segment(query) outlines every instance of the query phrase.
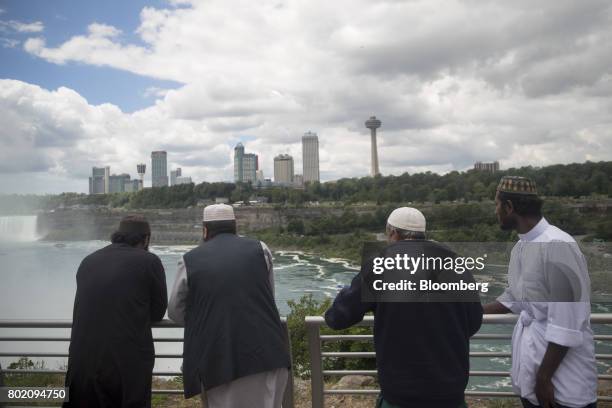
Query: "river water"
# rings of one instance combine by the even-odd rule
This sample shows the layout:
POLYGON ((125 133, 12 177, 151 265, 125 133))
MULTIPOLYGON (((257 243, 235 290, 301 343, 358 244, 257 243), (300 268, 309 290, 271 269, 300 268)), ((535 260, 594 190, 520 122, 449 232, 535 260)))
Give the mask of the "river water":
MULTIPOLYGON (((59 242, 43 242, 30 240, 36 235, 29 231, 22 231, 18 236, 23 238, 2 241, 2 227, 10 229, 31 228, 28 220, 22 224, 0 220, 0 319, 71 319, 75 288, 75 274, 81 260, 88 254, 108 244, 103 241, 59 242)), ((286 301, 298 299, 309 292, 317 299, 335 296, 340 286, 348 284, 357 271, 357 267, 342 259, 331 259, 295 251, 274 251, 274 263, 276 300, 281 316, 290 312, 286 301)), ((150 250, 161 258, 165 268, 168 288, 173 285, 178 260, 192 246, 159 246, 153 245, 150 250)), ((67 343, 13 342, 0 341, 0 351, 31 351, 36 349, 46 351, 67 351, 67 343)), ((487 297, 492 298, 503 290, 506 278, 504 264, 487 269, 486 280, 491 284, 487 297)), ((492 390, 508 390, 509 379, 496 377, 477 377, 470 380, 469 389, 492 390)), ((510 358, 472 358, 471 370, 491 370, 508 371, 510 367, 510 358)), ((510 351, 509 341, 496 340, 473 340, 471 345, 472 351, 510 351)), ((180 359, 157 359, 155 370, 177 370, 180 365, 180 359)), ((181 345, 172 343, 156 343, 157 353, 181 353, 181 345)), ((482 332, 491 333, 511 333, 512 326, 488 325, 483 327, 482 332)), ((40 330, 32 329, 14 330, 0 329, 0 336, 21 334, 28 335, 40 334, 40 330)), ((182 329, 156 329, 156 334, 164 336, 182 335, 182 329)), ((65 359, 45 359, 47 368, 59 368, 65 364, 65 359)), ((612 353, 612 345, 596 342, 597 353, 612 353)), ((593 303, 593 312, 609 312, 608 304, 593 303)), ((612 334, 612 327, 600 325, 593 328, 598 333, 612 334)), ((68 335, 66 330, 47 330, 44 335, 68 335)), ((0 358, 0 363, 4 367, 16 358, 0 358)), ((599 372, 604 372, 610 367, 605 363, 599 362, 599 372)), ((16 236, 13 230, 12 237, 16 236)))

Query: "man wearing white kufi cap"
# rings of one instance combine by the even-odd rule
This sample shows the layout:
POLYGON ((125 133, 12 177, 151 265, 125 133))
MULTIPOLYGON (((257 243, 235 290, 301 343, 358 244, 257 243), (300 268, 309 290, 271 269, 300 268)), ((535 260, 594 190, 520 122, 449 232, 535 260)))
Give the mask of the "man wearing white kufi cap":
POLYGON ((203 217, 203 240, 200 245, 187 253, 181 259, 168 307, 168 314, 171 319, 185 326, 183 360, 184 394, 187 399, 200 393, 204 406, 210 408, 232 407, 237 408, 247 407, 280 408, 288 378, 290 363, 288 343, 274 300, 274 282, 271 252, 263 242, 238 236, 236 232, 236 221, 233 208, 225 204, 216 204, 205 207, 203 217))
MULTIPOLYGON (((361 321, 366 313, 373 312, 375 317, 374 332, 378 377, 381 388, 377 408, 421 407, 436 408, 454 408, 465 407, 464 392, 469 376, 469 339, 480 327, 482 320, 482 305, 471 297, 469 301, 433 301, 423 302, 421 297, 409 301, 405 298, 376 297, 371 300, 367 295, 368 287, 373 280, 386 275, 375 275, 373 271, 373 258, 368 257, 361 268, 361 272, 352 281, 350 287, 342 289, 325 315, 326 323, 333 329, 345 329, 361 321)), ((414 259, 424 257, 457 258, 453 252, 437 243, 425 239, 426 223, 424 215, 416 208, 402 207, 394 210, 387 219, 386 233, 389 243, 376 257, 386 260, 407 257, 414 259)), ((429 271, 421 268, 414 271, 416 277, 441 275, 439 270, 429 271)))

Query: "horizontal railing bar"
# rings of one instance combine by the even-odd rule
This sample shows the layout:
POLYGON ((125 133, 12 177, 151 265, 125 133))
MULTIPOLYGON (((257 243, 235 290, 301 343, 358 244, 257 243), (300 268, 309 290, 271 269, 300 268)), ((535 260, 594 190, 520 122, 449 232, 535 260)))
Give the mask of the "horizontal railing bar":
MULTIPOLYGON (((0 352, 0 357, 19 357, 23 356, 32 357, 38 357, 57 358, 68 357, 67 352, 32 352, 18 351, 16 352, 0 352)), ((347 358, 375 358, 375 352, 322 352, 321 357, 336 358, 344 357, 347 358)), ((470 357, 490 357, 507 358, 511 357, 511 353, 507 352, 470 352, 470 357)), ((182 354, 171 353, 167 354, 155 354, 155 358, 183 358, 182 354)), ((596 360, 612 360, 612 354, 596 354, 596 360)))
MULTIPOLYGON (((511 314, 506 314, 494 315, 488 314, 490 315, 483 315, 483 324, 514 324, 519 316, 511 314)), ((591 324, 612 324, 612 313, 595 313, 591 315, 591 324)), ((323 316, 306 316, 305 321, 307 325, 325 325, 325 321, 323 316)), ((374 322, 374 316, 369 315, 364 317, 362 321, 356 325, 363 326, 372 326, 374 322)))
POLYGON ((511 353, 509 352, 470 352, 469 355, 471 357, 496 357, 507 358, 511 357, 511 353))
MULTIPOLYGON (((24 356, 31 357, 54 357, 52 358, 68 357, 68 352, 34 352, 18 351, 16 352, 0 352, 0 357, 20 357, 24 356)), ((182 354, 171 353, 169 354, 163 353, 165 354, 156 354, 154 358, 183 358, 182 354)))
MULTIPOLYGON (((322 357, 335 358, 341 357, 352 358, 371 358, 375 357, 375 352, 322 352, 321 355, 322 357)), ((470 352, 470 357, 500 357, 507 358, 511 357, 511 352, 470 352)), ((606 357, 602 359, 607 359, 606 357)))
POLYGON ((498 391, 465 391, 465 396, 476 397, 486 397, 507 398, 518 398, 519 396, 512 392, 498 391))
MULTIPOLYGON (((27 337, 0 337, 0 341, 15 342, 29 341, 36 342, 70 342, 70 337, 37 337, 29 336, 27 337)), ((322 335, 320 337, 322 341, 347 341, 351 340, 358 341, 364 341, 373 340, 373 335, 322 335)), ((476 334, 471 339, 507 340, 511 339, 511 335, 496 334, 476 334)), ((153 342, 183 342, 183 337, 154 337, 153 342)), ((595 335, 593 339, 603 341, 612 341, 612 335, 595 335)))
POLYGON ((499 340, 509 340, 513 337, 509 334, 492 334, 485 333, 481 334, 476 334, 471 337, 471 339, 480 339, 499 340))
MULTIPOLYGON (((466 391, 464 396, 473 397, 484 397, 507 398, 518 398, 518 395, 512 392, 492 391, 466 391)), ((376 395, 380 393, 380 389, 345 389, 333 390, 327 389, 322 392, 326 395, 348 394, 361 395, 376 395)), ((612 397, 606 396, 598 396, 598 402, 612 402, 612 397)))
MULTIPOLYGON (((43 342, 69 342, 71 339, 68 337, 43 337, 25 336, 20 337, 0 337, 0 341, 11 341, 20 342, 24 341, 43 342)), ((163 337, 155 338, 154 336, 153 341, 156 342, 183 342, 183 337, 163 337)))
POLYGON ((349 390, 342 390, 344 389, 332 390, 328 389, 323 391, 325 395, 326 393, 327 395, 342 394, 376 394, 376 395, 380 393, 380 389, 365 389, 357 390, 359 389, 349 390))
MULTIPOLYGON (((10 341, 19 342, 23 341, 44 342, 70 342, 70 337, 44 337, 24 336, 22 337, 0 337, 0 341, 10 341)), ((373 340, 373 335, 321 335, 320 337, 322 341, 347 341, 351 340, 358 341, 364 341, 373 340)), ((507 340, 511 340, 511 335, 497 334, 477 334, 472 337, 472 339, 507 340)), ((154 337, 153 342, 183 342, 183 337, 154 337)), ((595 335, 593 340, 606 341, 612 341, 612 335, 595 335)))
POLYGON ((371 358, 375 357, 375 352, 322 352, 321 355, 323 357, 337 357, 358 358, 371 358))
MULTIPOLYGON (((29 375, 46 374, 54 374, 52 375, 66 374, 66 370, 54 369, 48 369, 50 370, 42 369, 0 369, 0 373, 9 374, 25 374, 29 375)), ((163 376, 161 377, 170 376, 182 376, 182 372, 178 371, 155 371, 151 374, 154 376, 163 376)))
POLYGON ((0 352, 0 357, 55 357, 68 357, 67 352, 39 352, 31 351, 33 352, 19 351, 14 352, 0 352))
MULTIPOLYGON (((323 370, 323 375, 337 376, 352 375, 368 375, 373 376, 377 375, 377 370, 323 370)), ((471 376, 486 376, 509 377, 511 372, 501 371, 470 371, 469 374, 471 376)))
POLYGON ((20 342, 24 341, 43 342, 69 342, 71 338, 65 337, 0 337, 0 341, 9 341, 20 342))
POLYGON ((377 371, 375 370, 324 370, 322 371, 323 375, 338 375, 342 376, 347 375, 377 375, 377 371))
MULTIPOLYGON (((64 319, 52 319, 48 320, 32 319, 0 319, 0 328, 72 328, 72 321, 64 319)), ((183 325, 178 324, 168 319, 165 319, 161 321, 152 323, 151 328, 183 328, 183 325)), ((280 317, 282 323, 286 325, 286 317, 280 317)))
POLYGON ((154 389, 150 392, 152 392, 152 394, 166 394, 183 395, 185 391, 181 390, 163 389, 154 389))
MULTIPOLYGON (((57 375, 66 373, 66 370, 47 369, 1 369, 0 373, 9 374, 25 374, 29 375, 38 374, 50 374, 57 375)), ((332 376, 355 375, 369 375, 373 376, 377 375, 377 370, 324 370, 322 374, 332 376)), ((510 372, 494 371, 470 371, 469 376, 510 376, 510 372)), ((151 374, 154 376, 182 376, 182 372, 178 371, 155 371, 151 374)), ((604 375, 606 374, 597 376, 599 380, 612 380, 612 375, 604 375)))
POLYGON ((612 341, 612 335, 594 335, 594 340, 608 341, 612 341))
POLYGON ((321 335, 320 337, 321 341, 336 341, 353 340, 358 341, 369 340, 373 340, 373 335, 321 335))

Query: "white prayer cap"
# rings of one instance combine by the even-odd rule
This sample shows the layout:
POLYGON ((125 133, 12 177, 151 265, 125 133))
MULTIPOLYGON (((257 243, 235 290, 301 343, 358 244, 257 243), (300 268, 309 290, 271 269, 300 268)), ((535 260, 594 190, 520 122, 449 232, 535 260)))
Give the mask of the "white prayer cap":
POLYGON ((387 223, 392 226, 403 230, 419 232, 425 232, 426 228, 426 220, 423 214, 417 209, 410 207, 401 207, 394 210, 388 217, 387 223))
POLYGON ((235 220, 234 212, 232 206, 225 204, 213 204, 205 207, 203 213, 203 222, 217 221, 230 220, 235 220))

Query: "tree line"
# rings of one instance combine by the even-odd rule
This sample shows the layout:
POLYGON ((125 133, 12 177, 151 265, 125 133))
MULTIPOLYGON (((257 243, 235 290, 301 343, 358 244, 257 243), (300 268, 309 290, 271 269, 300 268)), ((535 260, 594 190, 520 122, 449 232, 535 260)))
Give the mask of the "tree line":
POLYGON ((530 166, 499 171, 494 173, 472 170, 461 172, 454 171, 441 175, 432 172, 359 178, 345 178, 332 182, 308 183, 301 189, 278 186, 259 188, 248 183, 207 182, 146 189, 135 193, 119 193, 103 195, 90 195, 71 193, 41 196, 5 195, 0 196, 0 214, 18 210, 26 212, 35 209, 48 209, 74 205, 100 205, 131 208, 184 208, 220 197, 228 198, 230 202, 242 201, 248 204, 249 199, 255 196, 264 197, 270 204, 299 206, 311 202, 335 202, 345 204, 365 202, 380 204, 406 202, 467 202, 492 200, 499 180, 504 175, 518 175, 535 179, 540 195, 560 197, 581 197, 595 195, 612 197, 612 161, 547 166, 539 168, 530 166))

